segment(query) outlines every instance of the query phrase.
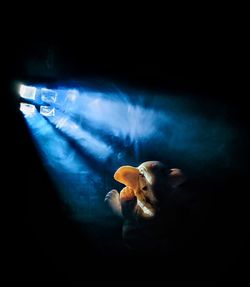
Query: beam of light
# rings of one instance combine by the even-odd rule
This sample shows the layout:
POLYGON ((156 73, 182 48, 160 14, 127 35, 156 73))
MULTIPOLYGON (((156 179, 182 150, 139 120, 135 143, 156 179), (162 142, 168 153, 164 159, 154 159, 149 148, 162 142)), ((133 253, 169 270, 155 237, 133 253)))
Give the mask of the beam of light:
POLYGON ((58 94, 57 107, 72 117, 78 117, 77 121, 81 124, 85 119, 94 126, 96 126, 113 135, 123 140, 129 145, 138 140, 148 138, 157 131, 156 122, 163 124, 168 121, 168 116, 163 113, 157 112, 148 107, 143 107, 143 103, 132 103, 127 95, 110 93, 87 91, 82 91, 59 89, 58 94))
MULTIPOLYGON (((48 170, 51 177, 60 192, 61 199, 70 207, 75 218, 84 218, 85 220, 90 216, 93 205, 97 206, 97 203, 100 198, 96 186, 103 187, 103 180, 102 176, 90 167, 88 163, 83 159, 76 149, 73 148, 71 144, 54 126, 49 123, 47 119, 36 110, 35 111, 33 117, 24 117, 32 133, 32 137, 46 169, 48 170)), ((96 211, 96 214, 100 214, 101 211, 96 211)))
POLYGON ((140 147, 141 143, 146 141, 161 129, 161 125, 166 125, 169 121, 169 117, 165 114, 161 112, 157 112, 147 107, 144 107, 142 103, 133 103, 127 95, 119 94, 78 90, 57 89, 58 97, 56 107, 68 115, 84 130, 88 129, 90 133, 97 137, 99 141, 105 141, 108 137, 113 140, 106 142, 110 145, 115 145, 114 153, 117 154, 119 159, 125 158, 123 154, 130 149, 129 153, 133 153, 131 161, 138 162, 140 151, 140 147), (118 141, 122 144, 117 145, 118 141))
POLYGON ((129 103, 126 104, 112 100, 99 98, 97 99, 91 99, 86 105, 87 109, 81 114, 88 118, 95 123, 101 125, 104 129, 108 129, 115 135, 124 139, 128 140, 132 143, 135 139, 146 138, 153 134, 155 131, 154 120, 155 116, 153 111, 149 109, 147 110, 137 105, 133 105, 129 103))
MULTIPOLYGON (((182 154, 183 158, 197 159, 197 161, 207 161, 212 160, 224 150, 225 142, 229 140, 231 131, 225 124, 211 121, 211 119, 207 120, 203 117, 195 114, 183 99, 183 97, 175 98, 154 96, 145 94, 139 95, 135 98, 120 92, 97 92, 81 88, 77 89, 58 88, 54 92, 48 91, 52 96, 57 95, 56 102, 51 101, 51 109, 55 108, 55 114, 59 109, 63 114, 56 120, 60 122, 54 124, 59 128, 66 121, 70 121, 69 127, 62 128, 63 132, 68 133, 72 136, 78 138, 78 130, 81 130, 82 138, 87 139, 82 141, 84 147, 90 149, 93 155, 96 149, 99 158, 100 151, 104 150, 104 154, 109 154, 108 150, 105 146, 113 146, 119 141, 121 142, 119 151, 119 146, 112 151, 118 154, 124 154, 131 146, 137 161, 144 148, 150 146, 150 150, 156 155, 162 153, 171 156, 171 153, 182 154), (68 129, 75 125, 80 129, 68 129), (106 141, 109 137, 112 141, 106 141)), ((42 91, 47 89, 37 87, 37 98, 35 103, 39 105, 43 102, 41 98, 42 91)))
POLYGON ((80 146, 89 153, 98 159, 102 161, 107 159, 113 153, 112 148, 105 143, 99 140, 98 140, 92 135, 91 134, 80 127, 74 122, 66 115, 58 110, 57 111, 57 115, 54 117, 49 118, 49 121, 59 130, 68 137, 76 141, 77 141, 78 145, 80 146))
MULTIPOLYGON (((77 89, 67 88, 59 88, 54 91, 50 89, 37 87, 35 103, 39 105, 43 104, 41 95, 44 90, 51 96, 50 105, 52 112, 59 110, 66 115, 61 117, 55 125, 60 128, 64 121, 70 121, 69 127, 76 125, 82 132, 82 138, 87 138, 82 142, 84 148, 88 148, 93 155, 96 149, 96 156, 100 158, 100 153, 102 149, 107 156, 103 156, 104 160, 110 154, 105 146, 117 146, 113 151, 118 155, 118 159, 127 157, 126 152, 131 146, 135 161, 138 161, 141 153, 151 145, 150 150, 156 157, 160 154, 165 154, 171 158, 173 153, 182 155, 183 159, 193 160, 195 158, 197 162, 197 167, 199 161, 210 161, 219 156, 225 151, 225 142, 230 141, 231 131, 225 124, 214 122, 211 119, 207 120, 202 116, 198 116, 192 111, 183 97, 175 98, 154 96, 147 94, 138 95, 134 98, 129 95, 119 92, 98 92, 81 88, 77 89), (116 145, 119 140, 121 142, 120 146, 116 145)), ((73 137, 72 130, 69 131, 67 126, 62 130, 73 137)))
POLYGON ((31 117, 25 118, 32 132, 33 139, 34 139, 38 149, 46 166, 54 167, 58 167, 60 170, 64 170, 70 172, 76 172, 81 170, 81 161, 76 155, 74 149, 71 149, 69 144, 66 139, 56 132, 56 131, 40 113, 36 109, 34 115, 31 117))

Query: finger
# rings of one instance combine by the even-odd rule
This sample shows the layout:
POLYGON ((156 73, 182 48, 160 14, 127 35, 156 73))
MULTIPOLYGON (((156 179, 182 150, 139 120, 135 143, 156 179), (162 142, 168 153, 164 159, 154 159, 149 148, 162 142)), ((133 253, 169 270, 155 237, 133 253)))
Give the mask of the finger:
POLYGON ((110 191, 106 194, 104 201, 106 201, 116 196, 120 197, 119 196, 119 194, 117 190, 114 189, 110 191))

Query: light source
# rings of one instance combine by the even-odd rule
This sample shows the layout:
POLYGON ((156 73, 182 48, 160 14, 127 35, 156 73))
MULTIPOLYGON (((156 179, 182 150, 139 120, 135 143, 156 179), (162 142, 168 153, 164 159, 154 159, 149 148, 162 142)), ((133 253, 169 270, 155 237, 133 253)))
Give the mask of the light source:
POLYGON ((42 88, 41 89, 41 100, 44 102, 49 103, 47 104, 55 103, 57 97, 57 93, 54 91, 50 89, 42 88))
POLYGON ((55 108, 54 108, 50 106, 40 106, 40 114, 42 114, 42 115, 47 117, 54 116, 55 116, 55 108))
POLYGON ((20 106, 20 110, 23 112, 25 116, 30 116, 34 115, 36 109, 44 116, 48 117, 55 116, 55 107, 51 106, 56 102, 57 96, 57 92, 53 90, 45 88, 39 88, 31 86, 29 86, 21 84, 19 89, 19 93, 20 97, 26 100, 25 102, 21 102, 20 106))
POLYGON ((23 85, 20 85, 19 93, 21 97, 26 99, 35 100, 36 94, 37 89, 35 87, 23 85))
POLYGON ((36 110, 35 106, 31 104, 25 103, 20 103, 20 109, 23 113, 24 115, 28 117, 33 116, 36 110))

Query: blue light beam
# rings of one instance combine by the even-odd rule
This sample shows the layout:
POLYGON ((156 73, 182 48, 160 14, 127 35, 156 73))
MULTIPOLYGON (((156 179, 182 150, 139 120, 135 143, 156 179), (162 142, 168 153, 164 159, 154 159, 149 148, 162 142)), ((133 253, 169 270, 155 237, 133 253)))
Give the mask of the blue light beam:
MULTIPOLYGON (((181 166, 189 166, 194 173, 207 171, 209 166, 226 166, 231 163, 230 151, 235 137, 235 132, 232 127, 228 126, 218 110, 216 117, 207 117, 199 110, 202 104, 197 105, 191 97, 177 96, 179 97, 154 95, 145 93, 138 93, 134 96, 133 92, 126 94, 119 92, 103 92, 84 89, 60 88, 54 90, 36 86, 35 98, 33 98, 34 89, 29 90, 31 102, 40 107, 39 112, 26 104, 21 105, 21 109, 26 116, 26 120, 39 150, 46 165, 57 182, 64 191, 65 197, 71 198, 76 189, 78 195, 75 199, 73 205, 81 206, 90 210, 96 210, 97 202, 103 201, 103 197, 109 188, 113 188, 113 172, 120 166, 124 164, 136 165, 146 160, 160 160, 164 162, 174 162, 181 166), (42 96, 42 89, 47 92, 49 99, 42 96), (88 193, 88 200, 84 197, 88 193), (81 186, 85 186, 81 192, 81 186), (88 202, 88 208, 84 202, 88 202)), ((23 96, 26 92, 26 88, 22 92, 23 96)))

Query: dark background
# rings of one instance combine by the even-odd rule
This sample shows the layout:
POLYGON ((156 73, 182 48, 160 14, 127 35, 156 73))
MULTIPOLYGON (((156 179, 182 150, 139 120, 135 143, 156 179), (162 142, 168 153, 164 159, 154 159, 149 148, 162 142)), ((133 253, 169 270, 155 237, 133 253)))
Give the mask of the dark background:
MULTIPOLYGON (((199 185, 208 191, 204 197, 201 213, 203 214, 201 227, 194 239, 193 245, 197 247, 192 255, 187 252, 188 259, 173 264, 177 279, 182 274, 196 280, 201 275, 201 281, 238 280, 248 273, 248 264, 243 262, 249 257, 248 234, 248 154, 249 150, 248 139, 248 108, 246 94, 243 89, 240 65, 241 60, 238 52, 229 49, 229 42, 220 35, 212 37, 192 36, 188 34, 169 39, 167 33, 157 37, 136 37, 122 36, 116 39, 105 30, 100 36, 92 35, 78 37, 74 34, 56 36, 38 33, 27 40, 16 31, 14 35, 18 36, 19 45, 8 45, 8 62, 5 75, 7 79, 5 119, 4 125, 6 132, 2 140, 6 143, 3 153, 6 160, 4 178, 6 185, 3 192, 7 194, 7 201, 2 203, 7 209, 5 215, 8 238, 8 267, 24 281, 51 283, 83 281, 88 277, 96 280, 88 274, 92 269, 98 274, 102 271, 108 279, 112 272, 120 272, 129 265, 124 264, 126 256, 114 253, 102 255, 98 254, 95 245, 99 241, 93 242, 88 239, 84 226, 68 219, 67 213, 61 204, 56 191, 41 163, 18 108, 18 103, 15 87, 16 81, 27 81, 48 82, 76 79, 105 79, 113 81, 118 84, 160 92, 171 92, 177 96, 185 93, 204 102, 201 110, 213 110, 214 105, 226 110, 227 122, 238 130, 234 152, 235 165, 215 176, 209 183, 204 179, 200 179, 199 185), (29 184, 27 184, 27 174, 29 174, 29 184)), ((129 262, 130 269, 149 270, 156 276, 160 276, 158 266, 169 270, 170 260, 163 258, 163 264, 154 258, 152 267, 129 262)))

